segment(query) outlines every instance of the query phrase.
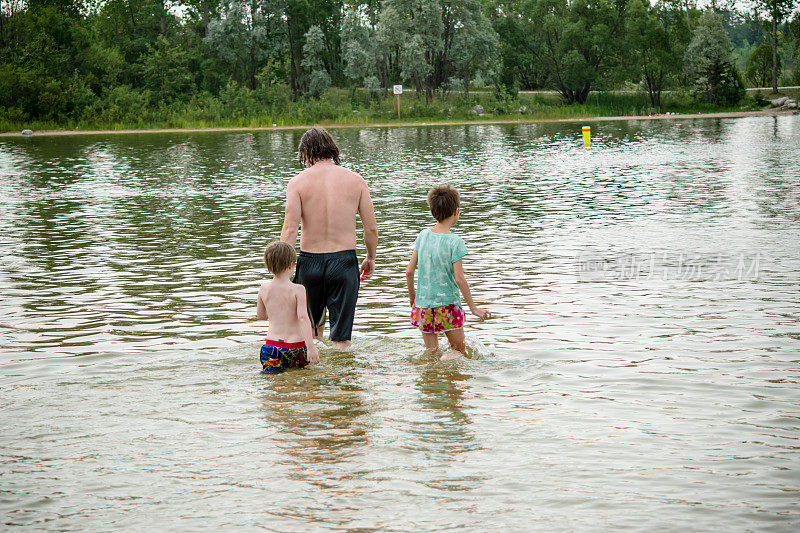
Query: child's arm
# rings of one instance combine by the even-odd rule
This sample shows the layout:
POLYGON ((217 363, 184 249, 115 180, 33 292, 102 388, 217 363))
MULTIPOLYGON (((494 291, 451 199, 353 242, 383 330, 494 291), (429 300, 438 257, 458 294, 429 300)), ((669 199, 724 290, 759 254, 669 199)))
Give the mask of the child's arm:
POLYGON ((466 301, 472 314, 478 317, 482 321, 491 317, 491 313, 487 310, 479 308, 474 303, 463 269, 462 261, 459 259, 457 262, 453 263, 455 281, 466 301))
POLYGON ((307 349, 308 359, 310 363, 319 363, 320 359, 319 351, 313 341, 313 335, 311 326, 311 322, 308 316, 305 287, 299 285, 296 290, 297 302, 297 317, 300 322, 301 333, 307 349))
POLYGON ((263 285, 258 292, 257 303, 257 308, 256 312, 258 320, 265 320, 268 318, 264 301, 263 302, 262 293, 266 291, 263 285))
POLYGON ((415 285, 414 281, 415 271, 418 261, 418 253, 415 249, 412 254, 411 258, 406 269, 406 276, 407 288, 409 296, 410 302, 411 307, 413 307, 415 302, 415 285))

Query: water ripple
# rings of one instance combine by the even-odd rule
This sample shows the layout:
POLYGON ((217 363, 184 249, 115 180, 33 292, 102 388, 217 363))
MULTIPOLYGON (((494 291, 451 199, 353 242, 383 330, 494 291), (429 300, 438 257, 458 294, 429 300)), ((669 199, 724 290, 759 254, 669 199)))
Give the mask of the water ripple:
POLYGON ((5 525, 31 529, 260 528, 275 530, 608 530, 796 530, 800 525, 798 466, 800 323, 798 312, 800 205, 800 117, 593 123, 593 151, 583 151, 576 125, 558 124, 337 130, 344 163, 368 179, 382 233, 376 276, 361 289, 353 353, 323 348, 321 365, 276 376, 259 375, 256 354, 266 326, 254 319, 254 294, 264 276, 262 246, 280 234, 285 183, 299 169, 294 155, 300 132, 222 133, 11 139, 0 141, 0 388, 0 503, 5 525), (464 263, 475 294, 498 318, 467 325, 472 358, 444 364, 423 352, 418 334, 410 328, 403 271, 417 232, 431 223, 424 200, 430 185, 452 182, 462 193, 463 213, 457 229, 471 250, 464 263))

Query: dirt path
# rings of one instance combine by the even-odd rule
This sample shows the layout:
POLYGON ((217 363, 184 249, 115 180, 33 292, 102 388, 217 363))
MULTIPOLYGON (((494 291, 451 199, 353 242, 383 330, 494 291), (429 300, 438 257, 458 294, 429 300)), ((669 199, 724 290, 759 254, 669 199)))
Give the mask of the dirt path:
MULTIPOLYGON (((587 123, 596 122, 626 120, 692 119, 703 118, 733 118, 757 116, 777 116, 798 114, 797 110, 782 111, 775 109, 753 111, 687 114, 656 115, 644 116, 615 116, 548 119, 507 119, 503 120, 483 119, 464 121, 374 123, 356 124, 324 124, 325 129, 362 128, 414 127, 427 126, 474 125, 576 122, 583 122, 587 123)), ((163 133, 224 132, 236 132, 282 130, 306 130, 312 125, 294 125, 290 126, 236 127, 143 129, 133 130, 50 130, 34 131, 33 136, 86 135, 163 133)), ((22 136, 20 132, 0 132, 0 137, 17 137, 22 136)))

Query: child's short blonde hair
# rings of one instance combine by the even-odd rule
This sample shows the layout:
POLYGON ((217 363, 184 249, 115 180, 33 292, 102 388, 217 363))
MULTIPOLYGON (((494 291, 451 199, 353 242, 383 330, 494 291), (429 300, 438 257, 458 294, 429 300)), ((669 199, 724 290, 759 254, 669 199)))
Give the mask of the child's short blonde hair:
POLYGON ((297 256, 294 248, 285 242, 277 241, 269 244, 266 248, 264 254, 264 260, 267 270, 273 274, 278 274, 283 272, 296 263, 297 256))
POLYGON ((427 198, 431 213, 436 220, 440 222, 452 216, 460 206, 460 195, 458 190, 448 184, 433 187, 428 193, 427 198))

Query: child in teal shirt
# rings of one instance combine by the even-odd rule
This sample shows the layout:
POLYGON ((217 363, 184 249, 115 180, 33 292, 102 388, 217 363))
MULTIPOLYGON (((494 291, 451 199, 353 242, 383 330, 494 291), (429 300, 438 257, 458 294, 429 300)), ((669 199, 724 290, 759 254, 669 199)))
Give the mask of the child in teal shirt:
POLYGON ((449 231, 458 220, 460 212, 460 195, 456 189, 448 185, 439 185, 429 191, 427 198, 431 213, 437 221, 433 227, 422 231, 415 240, 413 253, 406 270, 407 285, 412 310, 410 323, 420 329, 427 349, 438 349, 438 333, 444 332, 452 349, 442 356, 443 361, 465 354, 463 325, 466 316, 461 306, 460 293, 464 296, 471 313, 482 321, 491 316, 489 311, 478 308, 475 304, 465 277, 461 260, 468 252, 462 239, 449 231), (419 278, 416 287, 414 281, 415 271, 419 267, 419 278))

